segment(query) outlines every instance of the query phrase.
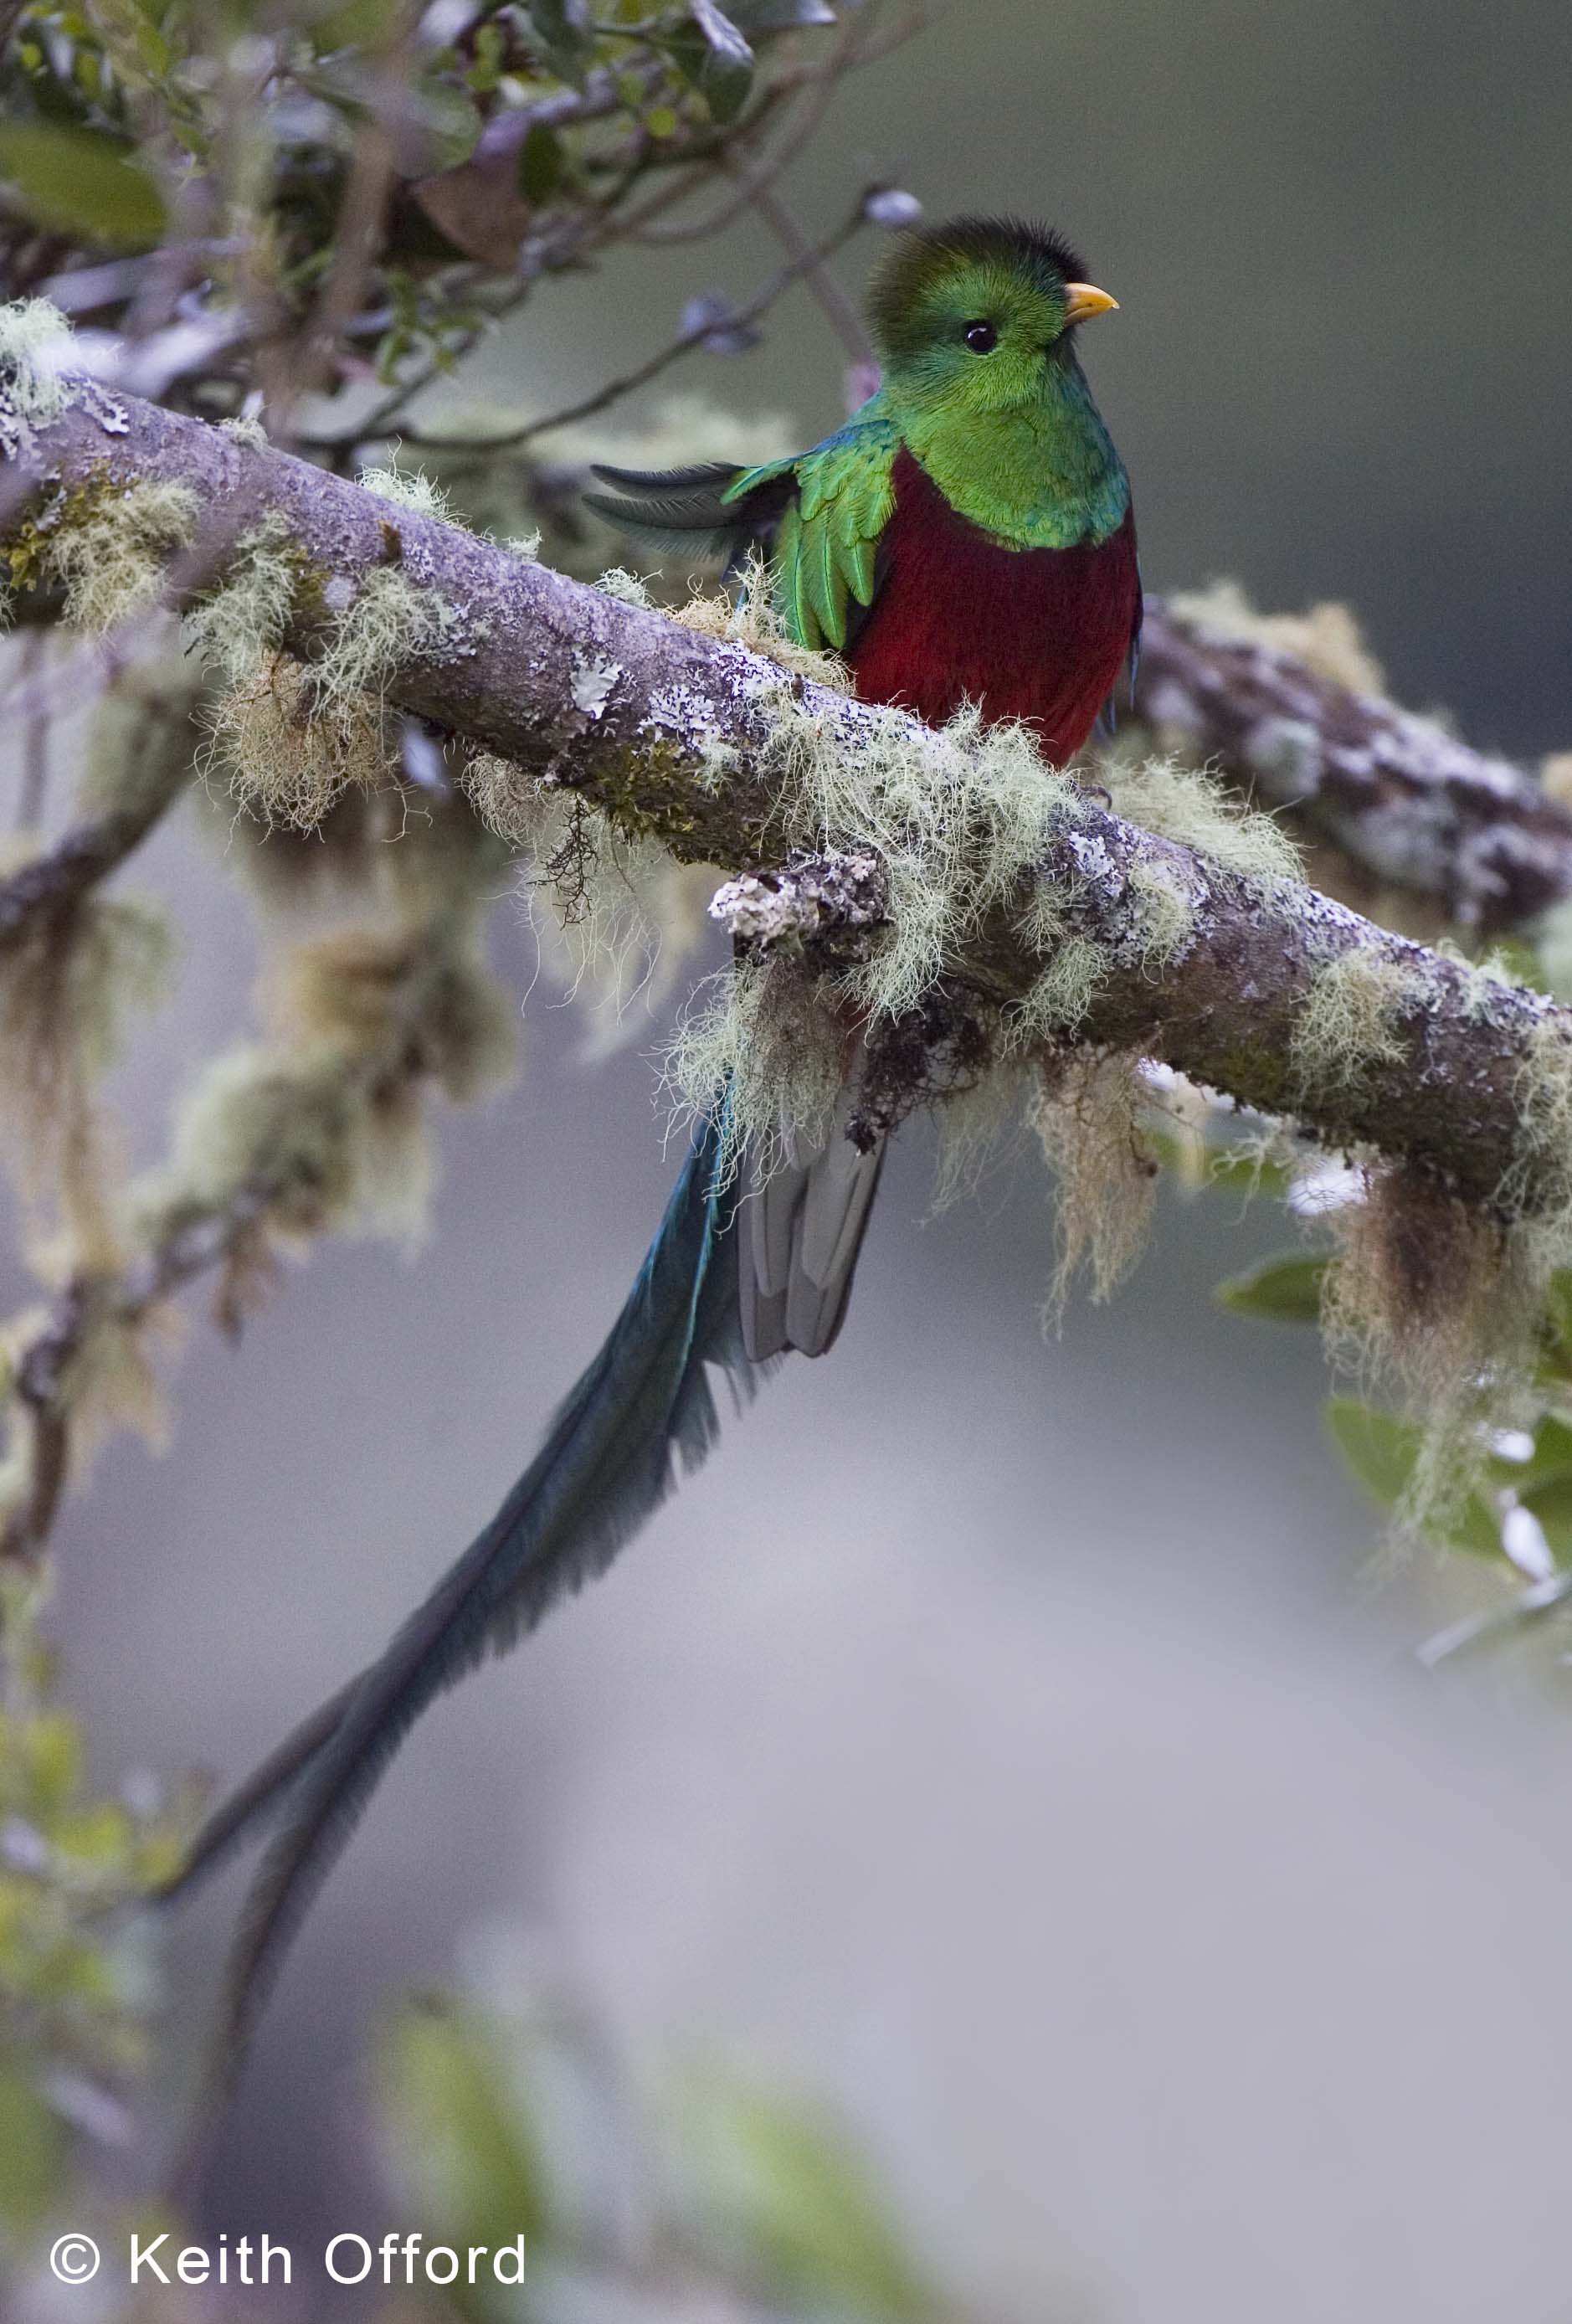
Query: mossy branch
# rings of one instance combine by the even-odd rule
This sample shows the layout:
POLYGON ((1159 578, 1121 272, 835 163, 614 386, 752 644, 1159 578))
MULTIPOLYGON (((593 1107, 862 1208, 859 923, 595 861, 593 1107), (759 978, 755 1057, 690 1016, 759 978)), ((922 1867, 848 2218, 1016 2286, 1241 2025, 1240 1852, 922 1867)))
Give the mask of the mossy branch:
MULTIPOLYGON (((461 1096, 497 1076, 505 1065, 511 1016, 473 961, 467 914, 438 911, 403 928, 352 930, 305 942, 293 957, 292 1034, 274 1047, 244 1049, 218 1061, 182 1114, 167 1168, 132 1191, 124 1222, 129 1250, 114 1263, 78 1271, 9 1355, 14 1392, 28 1421, 20 1489, 0 1515, 0 1563, 36 1562, 51 1536, 82 1434, 82 1370, 101 1346, 131 1348, 161 1309, 202 1276, 217 1276, 216 1319, 236 1337, 280 1257, 365 1204, 379 1158, 404 1200, 419 1192, 421 1104, 434 1088, 461 1096)), ((489 859, 490 845, 475 834, 469 853, 489 859)))
POLYGON ((70 1473, 73 1370, 94 1335, 106 1330, 133 1334, 160 1306, 209 1270, 234 1270, 251 1240, 261 1238, 277 1187, 261 1179, 242 1188, 209 1213, 173 1222, 150 1251, 111 1277, 81 1277, 69 1284, 14 1360, 14 1390, 32 1425, 25 1494, 0 1530, 0 1563, 36 1562, 50 1539, 70 1473))
POLYGON ((49 851, 0 881, 0 954, 20 944, 36 928, 73 909, 89 892, 103 883, 135 853, 179 796, 183 784, 176 772, 168 781, 148 787, 133 804, 87 817, 73 825, 49 851))
POLYGON ((1147 599, 1137 706, 1163 737, 1218 765, 1237 786, 1274 807, 1291 808, 1307 831, 1341 851, 1374 884, 1427 897, 1463 932, 1485 936, 1520 927, 1572 892, 1572 815, 1532 777, 1503 759, 1472 750, 1437 720, 1407 712, 1360 681, 1356 651, 1338 655, 1352 664, 1347 684, 1315 669, 1272 637, 1273 622, 1236 618, 1226 606, 1147 599))
MULTIPOLYGON (((489 754, 491 809, 506 830, 510 782, 521 809, 542 779, 599 809, 620 829, 734 873, 758 873, 801 844, 804 752, 821 797, 830 776, 894 751, 940 795, 982 742, 939 735, 758 659, 739 641, 703 635, 302 463, 191 419, 124 397, 75 401, 26 431, 12 457, 35 493, 180 484, 201 512, 187 554, 211 574, 265 525, 287 528, 300 573, 278 641, 308 660, 331 648, 344 616, 377 576, 396 573, 430 609, 400 638, 385 676, 387 699, 489 754)), ((1046 971, 1071 943, 1095 947, 1099 966, 1062 1028, 1080 1043, 1147 1053, 1251 1106, 1295 1116, 1329 1141, 1377 1147, 1433 1183, 1481 1206, 1564 1202, 1566 1157, 1557 1155, 1542 1198, 1523 1099, 1548 1052, 1572 1045, 1572 1020, 1534 994, 1498 984, 1482 999, 1475 973, 1393 936, 1300 885, 1251 877, 1044 779, 1036 853, 970 898, 949 898, 940 982, 925 1000, 935 1041, 951 1038, 956 1017, 1028 1006, 1046 971), (1299 1029, 1319 978, 1353 955, 1394 991, 1380 1045, 1357 1074, 1320 1074, 1299 1029), (1154 898, 1172 924, 1162 945, 1152 938, 1154 898)), ((1338 690, 1306 677, 1295 697, 1334 724, 1346 712, 1338 690)), ((1457 747, 1461 761, 1511 813, 1492 766, 1457 747)), ((885 834, 841 830, 831 836, 887 853, 885 834)), ((1158 669, 1172 677, 1176 648, 1158 618, 1158 669)), ((1389 757, 1402 770, 1402 723, 1392 723, 1389 757)), ((854 772, 836 796, 856 798, 854 772)))

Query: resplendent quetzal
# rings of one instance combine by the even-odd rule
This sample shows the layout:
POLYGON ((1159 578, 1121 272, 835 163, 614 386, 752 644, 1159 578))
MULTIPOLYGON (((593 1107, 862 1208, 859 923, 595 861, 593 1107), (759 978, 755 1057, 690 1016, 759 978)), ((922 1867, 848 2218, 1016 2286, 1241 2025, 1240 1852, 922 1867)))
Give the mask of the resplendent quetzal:
MULTIPOLYGON (((805 454, 749 470, 712 466, 653 475, 601 469, 620 497, 592 502, 635 531, 735 546, 769 539, 777 606, 790 636, 844 655, 860 695, 941 724, 969 702, 989 718, 1031 721, 1046 761, 1062 766, 1081 748, 1136 643, 1141 600, 1128 481, 1078 362, 1078 326, 1115 305, 1057 235, 1008 219, 967 218, 906 235, 874 281, 869 312, 883 384, 844 426, 805 454)), ((209 1822, 169 1895, 181 1895, 258 1823, 284 1818, 260 1869, 237 1941, 219 2043, 225 2070, 237 2063, 291 1934, 400 1741, 427 1705, 472 1667, 529 1631, 556 1600, 599 1572, 714 1440, 718 1418, 705 1367, 717 1365, 748 1395, 766 1360, 790 1347, 821 1353, 839 1329, 881 1159, 836 1130, 822 1151, 794 1154, 763 1186, 723 1186, 724 1101, 703 1122, 625 1309, 503 1507, 377 1659, 303 1725, 209 1822)))

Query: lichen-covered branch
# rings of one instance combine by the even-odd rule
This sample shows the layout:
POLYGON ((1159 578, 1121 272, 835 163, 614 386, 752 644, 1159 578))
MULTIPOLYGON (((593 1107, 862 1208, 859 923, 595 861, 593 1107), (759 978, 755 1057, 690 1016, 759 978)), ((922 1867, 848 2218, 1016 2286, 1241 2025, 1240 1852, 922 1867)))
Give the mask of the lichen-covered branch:
POLYGON ((1474 751, 1437 720, 1411 714, 1377 694, 1319 673, 1264 634, 1270 624, 1218 619, 1208 608, 1147 599, 1137 699, 1142 714, 1162 735, 1215 762, 1239 785, 1273 807, 1292 808, 1310 832, 1337 846, 1374 882, 1430 898, 1462 931, 1488 935, 1520 927, 1572 892, 1572 816, 1533 779, 1504 760, 1474 751))
POLYGON ((280 1191, 276 1181, 245 1185, 208 1211, 171 1221, 150 1251, 114 1275, 78 1277, 69 1285, 14 1362, 14 1394, 28 1415, 32 1432, 25 1489, 0 1528, 0 1563, 35 1562, 50 1537, 70 1471, 74 1371, 93 1342, 104 1335, 136 1334, 159 1307, 204 1274, 217 1269, 234 1278, 248 1246, 255 1244, 258 1260, 266 1259, 266 1221, 280 1191))
MULTIPOLYGON (((115 1218, 116 1241, 108 1255, 78 1268, 45 1312, 24 1327, 9 1350, 10 1385, 25 1423, 0 1495, 0 1563, 35 1561, 51 1534, 82 1436, 92 1434, 95 1375, 140 1365, 140 1339, 161 1309, 202 1276, 217 1277, 217 1320, 235 1335, 280 1254, 328 1228, 381 1210, 407 1225, 425 1183, 424 1104, 436 1089, 462 1099, 498 1078, 511 1056, 512 1010, 475 956, 473 913, 441 893, 442 864, 429 862, 412 875, 428 897, 426 911, 303 940, 287 959, 286 1038, 217 1058, 182 1106, 165 1169, 128 1192, 115 1218)), ((495 847, 469 820, 446 844, 439 830, 410 844, 429 858, 459 852, 496 872, 495 847)))
POLYGON ((0 954, 21 943, 41 924, 71 909, 135 853, 179 794, 179 784, 173 779, 161 787, 149 786, 135 804, 84 818, 72 825, 50 850, 0 881, 0 954))
MULTIPOLYGON (((72 402, 26 432, 14 455, 34 489, 32 512, 132 487, 179 485, 192 496, 191 558, 218 575, 267 529, 288 537, 297 580, 279 614, 278 643, 299 656, 341 655, 350 613, 380 593, 406 616, 376 669, 386 699, 490 754, 489 808, 502 827, 541 779, 683 858, 755 875, 804 844, 904 848, 900 798, 931 827, 895 902, 903 927, 929 910, 933 926, 879 988, 886 1006, 1021 1013, 1037 1032, 1146 1052, 1255 1107, 1294 1115, 1329 1140, 1373 1145, 1473 1204, 1535 1204, 1540 1146, 1523 1134, 1525 1075, 1572 1036, 1572 1023, 1543 1000, 1392 936, 1298 884, 1250 876, 1156 828, 1149 807, 1132 822, 1039 768, 1024 781, 1019 743, 975 729, 940 735, 762 659, 737 640, 698 633, 259 445, 128 398, 72 402), (1366 1041, 1356 1062, 1303 1032, 1327 1015, 1328 977, 1334 995, 1365 986, 1366 1041), (1089 966, 1080 987, 1042 1006, 1041 981, 1079 943, 1089 966), (961 827, 976 809, 997 825, 984 867, 961 827)), ((1334 691, 1307 679, 1296 698, 1331 724, 1343 715, 1334 691)), ((1384 728, 1393 780, 1424 779, 1402 759, 1402 723, 1384 728)), ((1505 783, 1457 746, 1479 793, 1505 783)), ((1240 668, 1245 717, 1264 682, 1240 668)), ((1547 1200, 1565 1199, 1565 1157, 1558 1156, 1547 1200)))
POLYGON ((888 899, 879 858, 872 852, 812 853, 797 851, 777 870, 758 875, 743 873, 725 882, 712 899, 708 911, 739 944, 764 954, 779 946, 798 946, 881 923, 887 917, 888 899))

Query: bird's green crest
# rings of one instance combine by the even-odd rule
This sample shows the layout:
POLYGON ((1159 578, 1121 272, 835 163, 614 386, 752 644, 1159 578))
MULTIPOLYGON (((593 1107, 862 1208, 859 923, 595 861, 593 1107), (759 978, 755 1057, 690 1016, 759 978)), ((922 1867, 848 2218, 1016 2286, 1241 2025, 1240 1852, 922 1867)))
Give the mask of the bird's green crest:
POLYGON ((1025 549, 1101 542, 1118 529, 1130 506, 1127 481, 1074 351, 1080 318, 1117 303, 1086 282, 1086 264, 1062 238, 1046 228, 1007 218, 965 217, 905 236, 873 281, 869 311, 886 377, 878 401, 907 447, 955 509, 1008 547, 1025 549))
POLYGON ((1066 285, 1086 280, 1086 264, 1068 244, 1050 229, 1007 218, 964 217, 905 236, 874 278, 868 299, 875 343, 887 377, 908 398, 963 405, 979 416, 1041 400, 1045 360, 1069 354, 1066 285))

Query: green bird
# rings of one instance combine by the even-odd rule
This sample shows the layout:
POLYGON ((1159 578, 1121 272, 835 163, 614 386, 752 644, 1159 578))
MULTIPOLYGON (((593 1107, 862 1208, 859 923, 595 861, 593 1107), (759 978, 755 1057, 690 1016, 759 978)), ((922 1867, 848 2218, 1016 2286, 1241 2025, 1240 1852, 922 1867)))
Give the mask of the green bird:
MULTIPOLYGON (((939 724, 970 702, 988 718, 1029 721, 1047 762, 1062 766, 1080 749, 1137 643, 1141 600, 1129 484, 1077 358, 1080 325, 1116 306, 1060 236, 1011 219, 967 218, 905 236, 874 282, 869 310, 883 384, 846 425, 805 454, 750 469, 712 466, 654 475, 601 469, 621 496, 592 503, 638 533, 734 547, 771 540, 775 601, 792 637, 845 655, 860 694, 939 724)), ((283 1817, 254 1883, 232 1961, 212 2087, 227 2087, 299 1923, 404 1737, 429 1702, 486 1657, 511 1647, 562 1597, 600 1572, 718 1435, 712 1368, 749 1397, 772 1359, 791 1348, 819 1354, 841 1328, 883 1148, 857 1122, 858 1031, 848 1027, 846 1088, 831 1138, 738 1188, 723 1186, 726 1098, 699 1126, 682 1176, 622 1313, 503 1506, 377 1658, 299 1728, 210 1821, 167 1896, 180 1896, 253 1830, 283 1817)))
MULTIPOLYGON (((883 383, 846 425, 808 452, 751 469, 711 466, 657 475, 598 468, 621 496, 587 495, 592 507, 645 538, 721 546, 773 534, 773 588, 781 622, 798 643, 843 654, 863 698, 904 706, 935 725, 972 702, 989 718, 1028 721, 1048 761, 1062 766, 1080 749, 1135 647, 1142 604, 1129 484, 1075 353, 1079 325, 1117 306, 1057 234, 1010 219, 965 218, 905 238, 872 287, 870 317, 883 383)), ((858 1046, 850 1027, 843 1099, 830 1141, 810 1153, 793 1150, 766 1179, 749 1170, 740 1291, 745 1349, 756 1362, 791 1348, 815 1356, 832 1345, 842 1321, 882 1158, 883 1141, 865 1131, 858 1117, 858 1046)))

